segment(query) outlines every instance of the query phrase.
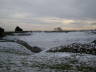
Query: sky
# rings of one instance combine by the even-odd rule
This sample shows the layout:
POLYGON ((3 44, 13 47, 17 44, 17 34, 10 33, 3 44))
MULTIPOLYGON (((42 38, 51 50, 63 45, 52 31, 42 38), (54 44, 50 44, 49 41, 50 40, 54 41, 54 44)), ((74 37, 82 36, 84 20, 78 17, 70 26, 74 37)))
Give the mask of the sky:
POLYGON ((96 29, 96 0, 0 0, 0 27, 2 27, 7 31, 13 31, 17 25, 18 26, 19 26, 25 30, 52 30, 57 27, 60 27, 65 30, 81 30, 92 29, 96 29))

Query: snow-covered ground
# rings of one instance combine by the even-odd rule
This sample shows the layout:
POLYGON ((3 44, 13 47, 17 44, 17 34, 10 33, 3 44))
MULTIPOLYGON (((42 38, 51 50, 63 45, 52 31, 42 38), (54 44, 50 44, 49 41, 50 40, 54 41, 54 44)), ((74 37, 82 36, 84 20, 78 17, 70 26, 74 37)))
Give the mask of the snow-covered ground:
POLYGON ((66 52, 60 53, 47 53, 46 50, 50 49, 50 48, 63 45, 63 46, 68 44, 75 43, 89 43, 96 39, 96 34, 94 34, 90 32, 67 32, 69 33, 61 32, 53 32, 49 33, 43 32, 33 32, 28 36, 24 36, 16 34, 12 35, 14 36, 9 35, 5 37, 4 38, 4 39, 11 40, 22 40, 26 42, 32 46, 37 46, 41 48, 42 48, 43 51, 39 53, 33 53, 25 48, 25 47, 21 45, 14 42, 10 42, 2 41, 0 43, 0 72, 67 72, 83 72, 82 68, 87 69, 87 72, 89 67, 89 71, 94 72, 96 71, 96 57, 95 55, 85 54, 79 54, 66 52))
POLYGON ((96 40, 96 34, 93 34, 89 32, 67 32, 69 33, 61 32, 54 33, 52 32, 53 33, 39 32, 34 32, 29 36, 21 36, 15 35, 17 36, 6 36, 5 39, 13 39, 13 40, 15 39, 19 39, 25 41, 31 45, 33 46, 37 46, 43 48, 47 48, 45 49, 55 47, 57 46, 69 44, 77 42, 80 43, 78 42, 83 43, 87 43, 93 41, 95 38, 96 40))

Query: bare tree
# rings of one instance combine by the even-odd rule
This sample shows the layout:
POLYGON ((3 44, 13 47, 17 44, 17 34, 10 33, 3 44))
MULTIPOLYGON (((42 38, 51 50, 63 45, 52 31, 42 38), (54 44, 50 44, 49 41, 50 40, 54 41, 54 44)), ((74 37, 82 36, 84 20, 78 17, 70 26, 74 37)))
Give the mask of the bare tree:
POLYGON ((58 27, 53 29, 56 31, 62 31, 64 30, 60 27, 58 27))
POLYGON ((22 32, 24 30, 18 26, 15 28, 15 32, 22 32))
POLYGON ((4 29, 0 27, 0 37, 3 37, 4 35, 4 29))

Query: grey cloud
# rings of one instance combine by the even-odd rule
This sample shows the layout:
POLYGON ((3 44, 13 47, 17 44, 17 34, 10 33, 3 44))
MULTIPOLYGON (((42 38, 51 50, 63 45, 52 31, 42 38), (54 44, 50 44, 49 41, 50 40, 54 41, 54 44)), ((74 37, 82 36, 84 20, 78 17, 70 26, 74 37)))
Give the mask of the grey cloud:
POLYGON ((83 18, 87 17, 92 18, 96 18, 96 8, 95 10, 96 4, 95 5, 96 1, 96 0, 0 0, 0 12, 1 12, 3 11, 5 15, 8 14, 12 13, 10 14, 12 14, 16 12, 23 12, 30 13, 30 15, 34 16, 38 16, 36 17, 40 16, 42 17, 43 16, 51 16, 63 18, 83 18))
POLYGON ((96 4, 95 5, 96 1, 96 0, 0 0, 0 10, 1 8, 0 12, 5 9, 6 12, 4 13, 8 12, 8 15, 10 11, 10 13, 19 12, 25 12, 32 13, 32 16, 51 16, 58 17, 63 18, 61 17, 66 18, 76 18, 74 17, 78 18, 82 18, 85 17, 83 18, 87 17, 96 18, 95 13, 96 15, 96 8, 95 10, 96 4))
MULTIPOLYGON (((96 8, 95 10, 96 4, 95 5, 96 1, 96 0, 0 0, 0 19, 2 19, 3 18, 12 20, 13 19, 17 20, 17 22, 24 23, 40 24, 44 25, 44 24, 48 25, 47 24, 53 25, 51 26, 55 25, 53 26, 57 25, 58 27, 58 24, 60 25, 60 23, 51 24, 53 23, 51 23, 41 22, 37 20, 33 20, 34 18, 43 17, 54 17, 66 19, 81 20, 92 19, 90 20, 94 19, 95 21, 96 17, 96 8), (17 18, 15 14, 17 14, 18 17, 17 18), (19 14, 22 14, 20 18, 19 14), (22 15, 24 14, 25 16, 22 15)), ((79 27, 87 26, 87 24, 83 24, 82 22, 80 23, 77 22, 77 23, 69 25, 72 27, 76 27, 81 26, 79 27)), ((2 21, 1 23, 3 23, 2 21)))

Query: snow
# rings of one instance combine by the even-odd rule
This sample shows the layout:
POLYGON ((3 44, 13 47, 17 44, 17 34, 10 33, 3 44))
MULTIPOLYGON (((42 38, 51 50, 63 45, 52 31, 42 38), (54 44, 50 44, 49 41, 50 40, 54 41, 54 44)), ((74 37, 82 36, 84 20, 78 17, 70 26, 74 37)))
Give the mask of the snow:
POLYGON ((12 53, 25 54, 31 54, 33 53, 29 50, 28 50, 23 46, 14 42, 0 42, 0 52, 8 52, 12 53))
POLYGON ((51 33, 41 32, 34 32, 29 36, 6 36, 5 39, 19 39, 25 41, 31 45, 32 46, 36 46, 40 47, 44 49, 47 48, 45 49, 50 48, 62 45, 70 44, 75 42, 80 43, 87 43, 93 41, 95 38, 96 40, 96 35, 94 34, 92 34, 88 32, 67 32, 69 33, 62 32, 58 33, 60 32, 55 33, 51 33))
POLYGON ((71 64, 75 69, 77 65, 78 66, 81 65, 85 66, 96 67, 96 55, 73 53, 67 52, 59 53, 61 52, 53 53, 47 53, 46 50, 50 49, 50 48, 63 45, 63 46, 69 44, 77 42, 78 43, 87 43, 91 42, 96 39, 96 34, 93 34, 89 32, 67 32, 69 33, 61 32, 54 33, 38 32, 33 32, 29 35, 25 36, 23 34, 23 36, 19 34, 9 35, 5 37, 4 38, 4 39, 11 40, 22 40, 26 42, 32 46, 37 46, 43 49, 43 51, 39 53, 32 53, 32 52, 28 50, 23 46, 14 42, 4 42, 0 41, 0 72, 78 72, 77 69, 69 70, 52 69, 50 69, 50 66, 53 66, 57 64, 57 65, 66 64, 70 65, 71 64), (76 61, 76 63, 71 63, 75 61, 76 61))

